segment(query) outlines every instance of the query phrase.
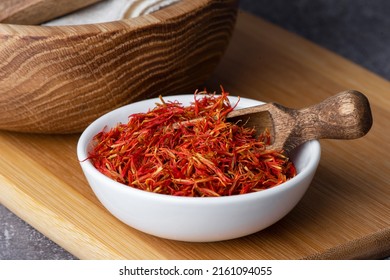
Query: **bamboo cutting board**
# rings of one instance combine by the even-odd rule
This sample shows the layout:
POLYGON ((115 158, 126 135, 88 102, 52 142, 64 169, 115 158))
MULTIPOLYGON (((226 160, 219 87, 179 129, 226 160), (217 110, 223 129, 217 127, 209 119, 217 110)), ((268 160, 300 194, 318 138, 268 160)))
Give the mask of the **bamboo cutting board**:
POLYGON ((252 16, 240 12, 234 36, 226 54, 211 80, 207 84, 208 88, 217 90, 220 84, 232 94, 264 101, 274 101, 293 108, 308 106, 345 89, 355 89, 365 93, 371 102, 374 124, 368 135, 361 139, 348 141, 322 140, 322 158, 316 175, 307 193, 294 210, 279 222, 262 231, 247 237, 228 241, 211 243, 190 243, 165 240, 142 233, 127 226, 117 220, 106 211, 94 196, 83 175, 76 157, 76 146, 79 135, 55 136, 22 134, 5 132, 0 132, 0 202, 16 214, 64 248, 81 259, 303 259, 319 259, 383 258, 390 255, 390 171, 389 97, 390 83, 362 68, 299 37, 252 16))

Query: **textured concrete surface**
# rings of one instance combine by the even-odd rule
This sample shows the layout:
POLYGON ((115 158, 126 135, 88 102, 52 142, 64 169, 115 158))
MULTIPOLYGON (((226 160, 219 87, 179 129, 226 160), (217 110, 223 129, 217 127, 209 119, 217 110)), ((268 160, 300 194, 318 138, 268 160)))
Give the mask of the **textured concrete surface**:
POLYGON ((367 0, 298 0, 291 1, 274 0, 241 0, 241 5, 242 9, 253 13, 302 36, 345 57, 390 80, 390 1, 380 0, 371 1, 367 0))
MULTIPOLYGON (((241 8, 268 20, 319 44, 353 61, 390 80, 390 1, 382 0, 371 1, 367 0, 299 0, 290 1, 280 0, 241 0, 241 8)), ((0 205, 0 259, 74 259, 74 257, 7 210, 4 206, 0 205)))
POLYGON ((26 223, 12 213, 2 205, 0 205, 0 259, 7 260, 23 259, 26 260, 37 260, 74 259, 73 256, 26 223))

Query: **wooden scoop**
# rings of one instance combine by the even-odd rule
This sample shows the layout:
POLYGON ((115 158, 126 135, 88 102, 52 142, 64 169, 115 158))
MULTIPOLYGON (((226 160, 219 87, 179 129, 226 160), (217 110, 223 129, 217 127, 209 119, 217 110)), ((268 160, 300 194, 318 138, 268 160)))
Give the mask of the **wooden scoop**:
POLYGON ((75 11, 102 0, 0 0, 0 23, 34 25, 39 24, 75 11))
POLYGON ((240 123, 248 127, 254 127, 258 133, 262 133, 266 128, 270 129, 272 142, 270 149, 283 149, 287 155, 295 148, 309 140, 325 138, 330 139, 355 139, 364 136, 370 129, 372 125, 372 117, 369 103, 367 98, 361 92, 350 90, 338 94, 325 100, 319 104, 306 108, 298 110, 287 108, 275 103, 270 103, 258 106, 235 110, 228 114, 228 120, 240 123))

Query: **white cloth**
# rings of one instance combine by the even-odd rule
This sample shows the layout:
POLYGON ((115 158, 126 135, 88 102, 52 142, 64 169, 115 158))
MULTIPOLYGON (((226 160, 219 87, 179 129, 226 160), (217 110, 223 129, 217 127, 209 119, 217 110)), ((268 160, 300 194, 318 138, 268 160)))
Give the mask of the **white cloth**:
POLYGON ((96 23, 109 22, 119 20, 126 18, 132 18, 151 13, 169 5, 181 1, 179 0, 105 0, 75 12, 53 20, 42 25, 54 26, 69 25, 75 25, 96 23))

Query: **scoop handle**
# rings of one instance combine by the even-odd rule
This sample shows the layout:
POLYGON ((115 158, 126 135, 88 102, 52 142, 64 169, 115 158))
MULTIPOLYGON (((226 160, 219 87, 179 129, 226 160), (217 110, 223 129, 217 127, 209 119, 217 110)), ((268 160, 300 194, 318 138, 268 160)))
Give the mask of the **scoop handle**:
POLYGON ((301 136, 308 140, 325 138, 330 139, 355 139, 364 136, 370 129, 372 125, 372 116, 369 102, 366 96, 360 92, 353 90, 348 90, 333 96, 313 106, 298 110, 298 124, 301 136))

